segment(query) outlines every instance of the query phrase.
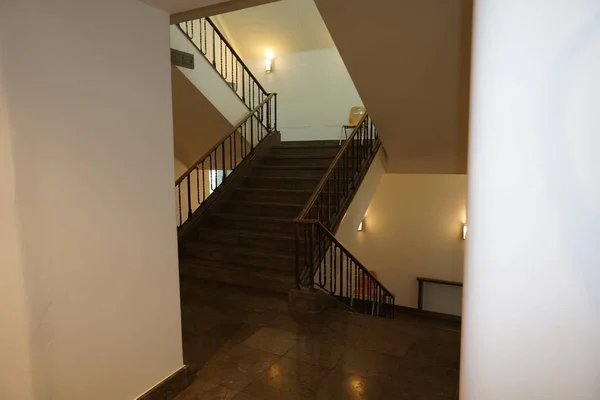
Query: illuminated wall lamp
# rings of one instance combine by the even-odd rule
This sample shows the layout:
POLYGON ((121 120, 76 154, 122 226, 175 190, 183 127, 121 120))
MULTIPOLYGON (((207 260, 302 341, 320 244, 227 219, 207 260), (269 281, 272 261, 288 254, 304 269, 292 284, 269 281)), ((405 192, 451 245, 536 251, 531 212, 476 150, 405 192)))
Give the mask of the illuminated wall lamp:
POLYGON ((360 221, 362 222, 360 222, 357 230, 360 232, 361 231, 363 231, 364 220, 364 219, 360 221))
POLYGON ((468 227, 466 223, 464 225, 463 223, 462 230, 462 239, 465 240, 466 240, 468 229, 468 227))
POLYGON ((267 73, 271 73, 273 69, 273 61, 274 55, 272 51, 268 50, 266 51, 265 66, 265 72, 267 73))

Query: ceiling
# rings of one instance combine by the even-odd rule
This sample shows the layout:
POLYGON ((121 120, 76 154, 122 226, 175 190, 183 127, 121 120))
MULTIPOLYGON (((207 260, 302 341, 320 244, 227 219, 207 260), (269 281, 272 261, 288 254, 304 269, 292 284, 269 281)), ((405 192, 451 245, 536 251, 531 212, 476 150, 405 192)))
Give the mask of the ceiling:
POLYGON ((282 0, 276 2, 219 15, 216 19, 240 55, 245 59, 258 58, 264 58, 266 49, 272 50, 277 55, 327 48, 336 48, 334 43, 313 0, 282 0))
POLYGON ((397 0, 385 1, 363 0, 314 0, 337 46, 338 50, 367 109, 379 131, 387 157, 387 171, 398 173, 462 174, 467 172, 471 39, 473 0, 397 0))
POLYGON ((279 0, 139 0, 142 2, 166 12, 171 15, 171 23, 177 23, 199 18, 212 16, 233 11, 257 6, 279 0))
POLYGON ((201 8, 221 3, 226 3, 231 0, 140 0, 147 4, 171 14, 187 11, 194 9, 201 8))

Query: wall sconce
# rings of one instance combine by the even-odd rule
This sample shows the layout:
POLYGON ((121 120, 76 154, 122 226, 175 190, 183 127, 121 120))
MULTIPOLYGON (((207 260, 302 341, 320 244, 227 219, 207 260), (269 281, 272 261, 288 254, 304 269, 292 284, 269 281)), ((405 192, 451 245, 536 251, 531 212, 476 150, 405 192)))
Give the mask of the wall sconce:
POLYGON ((364 218, 359 224, 357 231, 363 231, 364 218))
POLYGON ((265 72, 267 73, 271 73, 272 71, 273 65, 273 61, 274 55, 273 51, 269 50, 266 51, 265 66, 265 72))
POLYGON ((463 224, 462 231, 462 239, 465 240, 466 240, 468 228, 467 224, 465 224, 467 223, 463 224))

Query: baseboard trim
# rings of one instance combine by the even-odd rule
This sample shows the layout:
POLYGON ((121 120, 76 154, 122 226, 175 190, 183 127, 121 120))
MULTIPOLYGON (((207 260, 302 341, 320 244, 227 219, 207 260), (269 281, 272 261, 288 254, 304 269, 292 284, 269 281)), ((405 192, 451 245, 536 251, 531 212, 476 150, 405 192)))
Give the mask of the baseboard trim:
POLYGON ((457 322, 462 322, 462 317, 460 316, 424 310, 420 310, 417 308, 409 307, 405 306, 395 305, 395 309, 396 313, 402 313, 420 316, 439 319, 452 321, 457 322))
POLYGON ((137 400, 162 400, 175 398, 178 394, 184 390, 195 380, 196 376, 188 365, 184 365, 172 374, 136 399, 137 400))

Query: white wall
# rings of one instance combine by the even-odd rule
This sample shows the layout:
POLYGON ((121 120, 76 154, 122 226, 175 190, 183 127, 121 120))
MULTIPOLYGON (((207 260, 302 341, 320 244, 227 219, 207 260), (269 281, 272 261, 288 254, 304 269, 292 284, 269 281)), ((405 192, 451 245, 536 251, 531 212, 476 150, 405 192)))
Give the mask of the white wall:
MULTIPOLYGON (((382 284, 396 296, 396 304, 411 307, 417 307, 418 287, 416 280, 418 276, 445 280, 462 281, 465 241, 461 239, 462 226, 465 220, 466 196, 466 175, 454 175, 383 174, 373 196, 369 176, 372 169, 383 170, 378 164, 374 163, 335 235, 367 269, 375 271, 382 284), (363 231, 357 231, 358 225, 364 215, 363 231), (370 202, 367 209, 365 200, 370 202)), ((461 289, 428 284, 426 288, 425 306, 427 310, 456 315, 461 315, 461 289)))
POLYGON ((318 140, 339 139, 341 126, 348 123, 349 109, 363 104, 337 50, 329 48, 288 54, 275 54, 272 73, 266 74, 265 69, 264 58, 243 60, 268 92, 278 92, 278 128, 281 132, 283 141, 296 140, 318 140))
POLYGON ((22 272, 21 243, 15 188, 15 175, 13 155, 13 138, 9 130, 9 126, 6 93, 4 85, 2 58, 2 48, 0 44, 0 229, 0 263, 2 274, 0 281, 0 355, 0 399, 28 399, 32 398, 31 368, 30 364, 28 318, 22 272))
POLYGON ((12 399, 133 399, 181 367, 182 359, 176 235, 173 219, 173 148, 170 79, 168 15, 134 0, 106 0, 102 2, 23 0, 0 3, 0 35, 2 47, 2 97, 8 104, 10 127, 2 120, 2 236, 5 232, 4 205, 14 197, 9 229, 20 231, 8 254, 2 252, 2 267, 11 266, 1 280, 15 291, 1 294, 2 305, 7 296, 17 300, 12 314, 2 314, 28 341, 27 345, 16 342, 14 333, 6 333, 24 359, 19 367, 18 360, 6 360, 6 352, 0 358, 1 369, 16 367, 23 369, 22 382, 13 382, 6 388, 3 374, 1 393, 21 393, 12 399), (27 376, 27 352, 29 348, 32 372, 27 376), (26 310, 19 309, 19 298, 24 296, 26 310), (35 395, 28 395, 28 377, 35 395), (12 172, 14 184, 4 178, 12 172))
POLYGON ((531 399, 558 400, 568 399, 589 400, 600 398, 600 189, 600 112, 600 3, 596 0, 481 0, 476 3, 475 17, 471 127, 469 151, 469 233, 466 262, 460 387, 462 400, 531 399))
MULTIPOLYGON (((189 40, 187 36, 176 26, 170 26, 170 42, 172 48, 193 54, 195 63, 194 69, 183 68, 177 67, 200 91, 231 124, 235 126, 249 113, 249 109, 216 71, 208 60, 204 56, 189 40)), ((213 54, 211 49, 208 54, 213 54)), ((220 62, 219 58, 216 62, 220 62)))

